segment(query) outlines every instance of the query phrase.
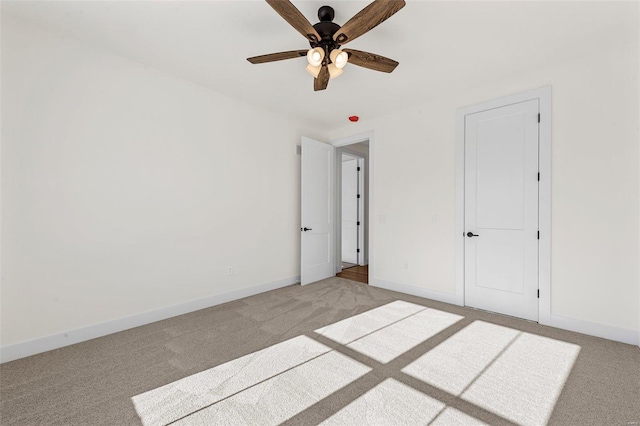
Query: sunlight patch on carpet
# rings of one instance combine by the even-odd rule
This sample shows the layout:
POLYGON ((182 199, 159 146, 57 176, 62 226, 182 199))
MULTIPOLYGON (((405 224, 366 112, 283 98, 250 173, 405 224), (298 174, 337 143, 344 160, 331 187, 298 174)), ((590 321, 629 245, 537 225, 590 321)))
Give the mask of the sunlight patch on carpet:
POLYGON ((536 335, 521 333, 514 342, 462 395, 463 399, 521 425, 530 426, 546 424, 551 414, 580 350, 580 346, 536 335))
POLYGON ((423 310, 427 309, 426 307, 403 301, 395 301, 390 303, 324 327, 315 330, 315 332, 324 336, 341 344, 347 344, 366 335, 390 325, 391 324, 423 310))
POLYGON ((487 424, 452 407, 448 407, 438 415, 436 419, 429 424, 429 426, 488 426, 487 424))
POLYGON ((136 396, 132 398, 136 410, 144 425, 164 425, 272 377, 330 351, 328 347, 306 336, 299 336, 294 338, 247 355, 136 396))
POLYGON ((394 379, 387 379, 326 420, 322 425, 378 425, 426 425, 431 421, 445 408, 445 404, 422 393, 394 379))
POLYGON ((369 372, 371 369, 339 353, 333 351, 314 359, 197 412, 173 424, 176 425, 277 425, 301 412, 369 372))
POLYGON ((402 371, 424 382, 457 396, 477 406, 523 426, 546 424, 581 348, 576 345, 480 321, 475 321, 406 367, 402 371))
POLYGON ((445 426, 487 426, 485 423, 454 408, 447 406, 442 402, 412 388, 394 379, 387 379, 321 423, 322 426, 361 425, 375 426, 386 425, 418 425, 445 426))
POLYGON ((454 395, 459 396, 462 392, 507 346, 518 335, 519 331, 504 327, 479 321, 475 321, 407 366, 401 371, 424 382, 454 395))
POLYGON ((387 363, 454 324, 464 317, 457 315, 433 309, 428 308, 354 341, 346 346, 382 363, 387 363))
POLYGON ((433 348, 419 345, 459 322, 465 317, 402 301, 396 301, 315 330, 321 335, 343 346, 335 350, 305 335, 293 338, 133 397, 132 402, 144 426, 173 424, 186 425, 244 424, 277 425, 290 419, 301 420, 296 416, 311 408, 315 416, 322 416, 326 425, 350 424, 375 425, 389 424, 486 425, 470 414, 482 413, 524 426, 542 425, 547 423, 580 350, 580 346, 477 320, 456 332, 433 348), (348 349, 359 352, 365 365, 348 356, 348 349), (405 368, 382 365, 395 359, 407 364, 405 368), (358 380, 371 371, 365 382, 358 380))
POLYGON ((382 363, 387 363, 454 324, 464 317, 402 301, 396 301, 388 304, 354 316, 314 331, 382 363))

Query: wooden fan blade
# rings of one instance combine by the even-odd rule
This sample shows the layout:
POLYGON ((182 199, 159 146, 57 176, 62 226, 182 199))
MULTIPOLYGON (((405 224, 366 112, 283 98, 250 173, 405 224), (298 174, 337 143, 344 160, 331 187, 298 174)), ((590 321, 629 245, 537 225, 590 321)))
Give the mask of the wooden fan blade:
POLYGON ((400 64, 396 61, 373 53, 350 49, 343 49, 349 56, 348 62, 352 64, 373 70, 390 73, 400 64))
POLYGON ((318 42, 321 38, 315 29, 299 10, 288 0, 265 0, 276 12, 301 34, 311 42, 318 42))
POLYGON ((263 55, 247 58, 248 61, 253 64, 257 64, 277 61, 296 58, 303 57, 307 55, 307 50, 297 50, 291 51, 281 52, 263 55))
POLYGON ((317 78, 314 79, 314 91, 317 91, 324 90, 327 88, 330 77, 330 75, 328 69, 326 65, 323 65, 317 78))
POLYGON ((370 4, 359 12, 340 28, 334 35, 334 40, 341 45, 345 44, 364 34, 375 27, 380 24, 393 15, 405 6, 405 0, 375 0, 370 4))

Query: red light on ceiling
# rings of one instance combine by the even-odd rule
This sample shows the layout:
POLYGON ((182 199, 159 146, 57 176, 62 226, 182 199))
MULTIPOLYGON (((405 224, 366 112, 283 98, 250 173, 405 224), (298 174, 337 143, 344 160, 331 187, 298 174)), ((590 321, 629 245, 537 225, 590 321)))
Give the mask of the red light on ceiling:
POLYGON ((359 119, 359 117, 355 115, 354 116, 350 116, 348 119, 352 122, 357 122, 359 119))

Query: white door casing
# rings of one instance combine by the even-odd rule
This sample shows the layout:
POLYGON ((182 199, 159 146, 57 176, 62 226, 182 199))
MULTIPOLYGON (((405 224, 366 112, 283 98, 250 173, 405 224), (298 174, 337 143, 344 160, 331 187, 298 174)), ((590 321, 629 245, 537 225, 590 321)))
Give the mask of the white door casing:
POLYGON ((342 231, 341 235, 342 241, 341 248, 342 254, 341 258, 343 262, 358 264, 358 251, 359 243, 358 226, 359 200, 357 196, 359 192, 358 171, 358 160, 350 156, 350 160, 342 161, 342 188, 341 195, 342 201, 341 206, 342 212, 341 216, 342 226, 342 231))
POLYGON ((333 223, 334 213, 333 208, 334 166, 335 148, 331 145, 320 142, 303 136, 302 141, 301 185, 301 284, 303 285, 318 281, 335 275, 334 268, 334 258, 333 223))
POLYGON ((539 101, 536 99, 466 115, 465 120, 465 142, 464 221, 465 225, 464 250, 464 285, 465 305, 535 321, 538 321, 538 142, 539 132, 538 125, 539 101))

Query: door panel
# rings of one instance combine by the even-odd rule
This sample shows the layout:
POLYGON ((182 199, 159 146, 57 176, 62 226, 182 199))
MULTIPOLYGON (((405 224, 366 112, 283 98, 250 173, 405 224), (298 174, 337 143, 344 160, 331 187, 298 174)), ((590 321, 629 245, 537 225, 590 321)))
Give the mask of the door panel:
MULTIPOLYGON (((523 251, 519 249, 524 246, 522 233, 508 231, 492 230, 492 233, 485 238, 476 240, 476 286, 489 289, 493 289, 520 294, 524 293, 524 277, 522 273, 524 269, 524 258, 523 251)), ((486 233, 485 228, 483 234, 483 237, 486 233)))
POLYGON ((308 138, 302 137, 301 197, 301 228, 308 228, 307 232, 301 229, 301 284, 306 284, 334 276, 333 257, 334 250, 333 245, 333 169, 334 147, 308 138))
POLYGON ((312 267, 320 266, 326 264, 329 260, 329 247, 330 243, 328 234, 322 233, 314 233, 308 232, 305 237, 308 249, 306 253, 308 256, 307 266, 312 267))
POLYGON ((465 233, 470 232, 478 236, 465 237, 465 305, 536 321, 538 317, 538 180, 538 100, 532 100, 465 116, 465 233))
POLYGON ((518 112, 514 114, 479 120, 475 123, 476 161, 476 209, 476 226, 483 228, 522 230, 524 225, 524 214, 523 191, 526 168, 525 163, 525 131, 524 121, 526 117, 524 112, 518 112))

